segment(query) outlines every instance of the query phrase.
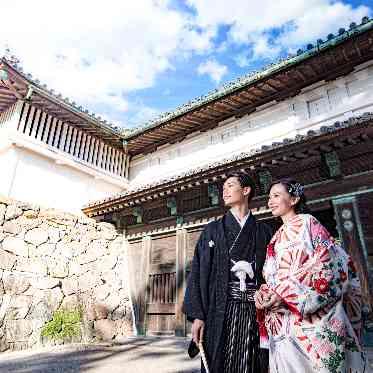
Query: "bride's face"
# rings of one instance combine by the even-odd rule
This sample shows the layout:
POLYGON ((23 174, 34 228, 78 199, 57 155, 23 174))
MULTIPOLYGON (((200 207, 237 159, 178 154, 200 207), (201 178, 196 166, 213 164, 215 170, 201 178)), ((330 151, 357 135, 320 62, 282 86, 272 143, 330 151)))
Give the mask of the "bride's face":
POLYGON ((283 184, 274 184, 270 190, 268 204, 268 206, 271 210, 273 215, 277 217, 281 217, 293 212, 298 199, 297 197, 291 196, 288 192, 286 188, 283 184))

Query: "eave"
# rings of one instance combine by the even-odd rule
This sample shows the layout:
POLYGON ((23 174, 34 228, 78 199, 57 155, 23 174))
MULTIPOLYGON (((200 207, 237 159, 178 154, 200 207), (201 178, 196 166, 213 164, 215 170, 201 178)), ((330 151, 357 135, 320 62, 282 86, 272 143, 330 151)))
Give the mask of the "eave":
POLYGON ((185 105, 171 113, 167 113, 161 118, 124 137, 131 155, 144 154, 154 151, 160 146, 181 141, 188 135, 194 132, 205 131, 215 127, 221 122, 232 117, 239 118, 256 110, 256 108, 272 101, 281 101, 299 94, 303 88, 322 80, 329 81, 348 74, 352 72, 356 66, 373 59, 373 19, 351 29, 332 39, 318 44, 314 47, 298 55, 271 66, 260 72, 241 78, 227 86, 185 105))
POLYGON ((8 80, 4 81, 0 80, 0 112, 4 111, 18 100, 27 100, 30 104, 67 123, 92 135, 117 148, 122 149, 124 136, 105 121, 100 120, 100 118, 91 113, 67 99, 63 99, 61 95, 55 95, 52 91, 48 91, 46 87, 39 84, 39 82, 33 80, 3 58, 0 61, 0 68, 8 73, 8 80))
POLYGON ((222 160, 203 167, 190 170, 182 174, 151 184, 144 185, 134 190, 130 190, 99 201, 90 203, 82 209, 85 214, 91 217, 121 210, 141 204, 147 201, 174 194, 182 190, 194 187, 203 183, 213 183, 220 179, 224 179, 231 170, 241 169, 247 172, 256 172, 261 170, 290 164, 298 160, 334 150, 352 143, 362 143, 373 140, 373 113, 367 113, 359 117, 351 118, 343 122, 337 122, 330 126, 323 126, 317 131, 311 130, 304 136, 299 135, 292 139, 285 139, 280 143, 274 143, 249 152, 239 154, 231 158, 222 160))

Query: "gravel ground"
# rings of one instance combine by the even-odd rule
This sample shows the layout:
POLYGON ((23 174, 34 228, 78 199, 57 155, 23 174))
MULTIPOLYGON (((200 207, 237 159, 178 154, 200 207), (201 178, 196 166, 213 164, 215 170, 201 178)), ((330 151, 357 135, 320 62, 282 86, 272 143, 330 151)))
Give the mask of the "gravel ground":
MULTIPOLYGON (((191 360, 186 353, 188 341, 181 338, 128 338, 115 345, 104 344, 90 345, 74 345, 29 351, 4 353, 0 354, 0 372, 25 373, 36 372, 67 373, 78 372, 103 373, 198 373, 200 363, 198 358, 191 360)), ((368 353, 370 360, 368 369, 366 373, 373 372, 373 349, 369 349, 368 353)))

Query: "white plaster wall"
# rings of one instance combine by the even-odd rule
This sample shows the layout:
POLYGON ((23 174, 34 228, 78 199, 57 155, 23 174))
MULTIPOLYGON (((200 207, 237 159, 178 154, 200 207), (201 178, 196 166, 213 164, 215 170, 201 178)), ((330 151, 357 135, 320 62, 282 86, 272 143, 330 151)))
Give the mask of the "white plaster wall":
MULTIPOLYGON (((11 189, 15 174, 17 162, 18 157, 15 149, 8 144, 4 144, 3 140, 4 147, 0 147, 0 194, 3 195, 8 196, 11 189)), ((0 135, 1 137, 1 130, 0 135)))
POLYGON ((0 194, 16 199, 35 203, 45 207, 51 207, 71 212, 79 213, 83 205, 90 201, 97 200, 122 190, 123 188, 64 164, 58 164, 55 160, 36 153, 26 148, 21 148, 14 145, 0 152, 0 165, 1 171, 0 194))
POLYGON ((260 108, 255 112, 240 119, 231 118, 221 123, 213 130, 203 133, 195 133, 181 143, 170 145, 165 145, 153 153, 144 156, 140 155, 131 160, 129 177, 131 186, 155 181, 237 154, 261 147, 263 145, 281 141, 285 138, 292 138, 299 134, 304 134, 309 130, 318 128, 369 111, 373 111, 373 60, 355 68, 353 73, 328 83, 322 81, 304 89, 298 96, 278 103, 272 102, 260 108))

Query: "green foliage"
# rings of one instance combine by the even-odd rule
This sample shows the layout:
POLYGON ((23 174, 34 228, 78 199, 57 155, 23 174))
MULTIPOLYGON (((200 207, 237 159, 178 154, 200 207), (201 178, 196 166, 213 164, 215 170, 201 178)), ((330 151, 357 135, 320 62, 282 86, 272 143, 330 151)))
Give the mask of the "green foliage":
POLYGON ((49 338, 53 340, 62 340, 66 338, 69 338, 80 335, 80 325, 82 318, 82 313, 81 309, 68 310, 62 309, 56 311, 53 315, 52 320, 46 323, 43 327, 41 332, 41 336, 49 338))

